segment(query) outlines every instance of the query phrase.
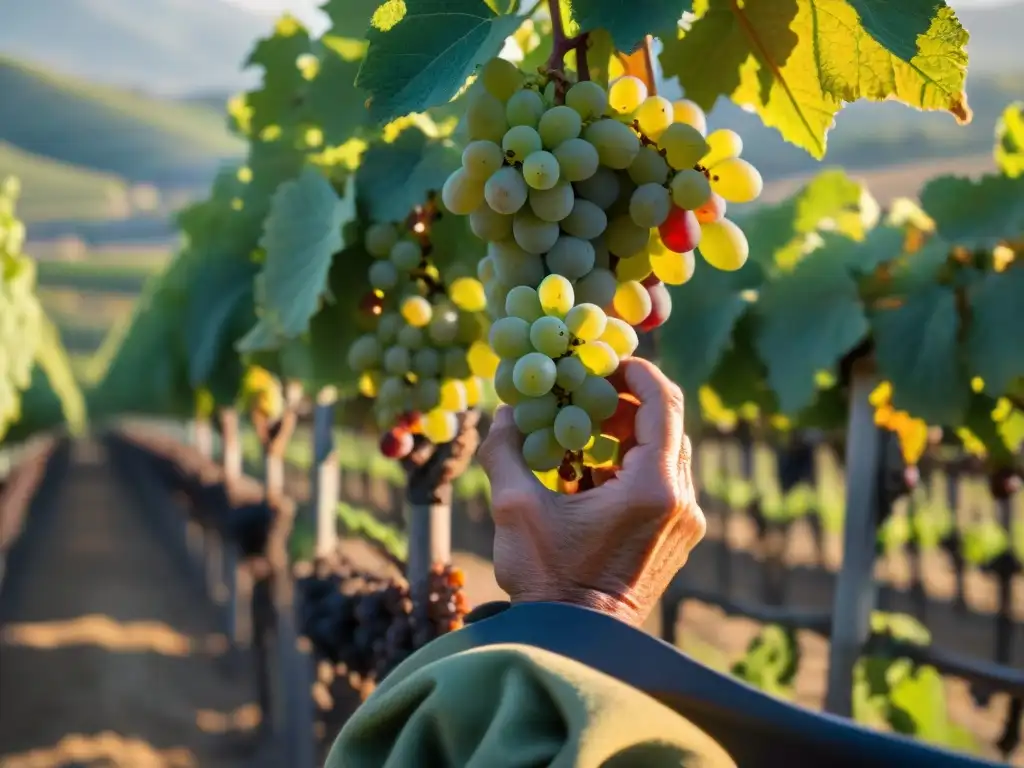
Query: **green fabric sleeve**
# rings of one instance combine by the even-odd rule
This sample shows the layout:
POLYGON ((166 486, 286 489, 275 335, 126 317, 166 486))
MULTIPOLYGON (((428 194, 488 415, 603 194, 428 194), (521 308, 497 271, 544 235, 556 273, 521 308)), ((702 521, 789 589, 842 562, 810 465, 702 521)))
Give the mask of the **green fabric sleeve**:
POLYGON ((325 768, 519 768, 527 766, 562 768, 677 768, 684 765, 705 768, 735 768, 735 763, 719 744, 685 718, 638 690, 572 659, 530 646, 511 644, 466 648, 454 641, 459 631, 431 643, 396 669, 343 727, 329 755, 325 768))

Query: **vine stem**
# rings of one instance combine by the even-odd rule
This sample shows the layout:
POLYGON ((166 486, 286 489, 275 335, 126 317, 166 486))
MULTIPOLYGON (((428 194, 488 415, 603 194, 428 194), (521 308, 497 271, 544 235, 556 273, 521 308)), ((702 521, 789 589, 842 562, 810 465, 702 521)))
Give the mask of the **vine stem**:
POLYGON ((548 7, 552 25, 552 37, 553 41, 552 52, 547 62, 546 69, 553 72, 558 72, 563 74, 564 58, 570 51, 576 51, 577 79, 581 81, 590 79, 587 57, 588 33, 583 33, 573 37, 566 37, 561 12, 559 0, 548 0, 548 7))

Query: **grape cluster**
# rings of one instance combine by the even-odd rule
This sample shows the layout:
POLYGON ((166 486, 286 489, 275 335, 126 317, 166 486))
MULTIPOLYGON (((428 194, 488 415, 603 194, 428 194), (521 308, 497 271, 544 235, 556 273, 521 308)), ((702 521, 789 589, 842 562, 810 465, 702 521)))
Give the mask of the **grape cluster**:
POLYGON ((614 413, 619 400, 615 389, 606 379, 638 346, 637 331, 649 331, 667 321, 672 303, 666 286, 686 283, 694 273, 696 249, 714 268, 739 270, 749 254, 743 231, 725 217, 726 202, 745 203, 758 197, 763 181, 754 167, 739 157, 743 144, 736 133, 723 129, 707 135, 705 115, 695 104, 649 95, 643 80, 625 75, 607 89, 588 80, 565 87, 564 80, 528 77, 504 59, 487 62, 467 96, 466 125, 470 140, 463 153, 462 166, 450 175, 441 192, 446 209, 469 218, 470 229, 489 246, 478 268, 493 321, 489 342, 501 361, 495 372, 495 387, 501 400, 515 408, 515 422, 525 435, 524 458, 535 472, 557 470, 566 481, 578 478, 578 466, 598 463, 614 449, 600 434, 600 424, 614 413))
POLYGON ((416 590, 403 580, 383 579, 358 571, 348 563, 323 560, 314 565, 314 573, 297 581, 302 598, 301 627, 320 657, 346 666, 347 670, 367 679, 380 680, 409 655, 442 634, 461 628, 469 607, 463 588, 465 583, 463 571, 449 565, 434 564, 426 582, 416 590))
POLYGON ((364 300, 362 308, 376 319, 374 332, 362 335, 348 348, 348 366, 360 373, 360 392, 373 399, 378 424, 386 431, 381 442, 382 453, 391 458, 403 458, 412 451, 416 432, 438 445, 456 438, 459 413, 478 404, 483 394, 483 378, 489 378, 498 363, 486 344, 487 323, 485 290, 479 279, 459 275, 446 284, 431 257, 430 224, 440 214, 434 200, 413 212, 403 228, 389 223, 374 223, 365 232, 365 248, 375 259, 369 269, 370 294, 364 300))
POLYGON ((15 204, 19 191, 18 181, 12 177, 0 183, 0 440, 4 436, 9 425, 19 418, 21 403, 20 393, 28 388, 42 331, 43 313, 35 293, 36 283, 35 265, 31 258, 22 254, 25 232, 24 225, 15 217, 15 204))

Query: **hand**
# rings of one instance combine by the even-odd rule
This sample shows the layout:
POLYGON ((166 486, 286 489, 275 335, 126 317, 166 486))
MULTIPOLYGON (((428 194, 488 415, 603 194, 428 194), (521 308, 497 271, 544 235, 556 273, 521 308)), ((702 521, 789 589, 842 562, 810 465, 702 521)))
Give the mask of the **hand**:
POLYGON ((601 610, 634 625, 641 625, 706 530, 706 523, 695 496, 690 467, 691 445, 683 430, 683 393, 656 366, 642 359, 626 359, 611 379, 620 393, 619 410, 601 429, 620 441, 620 468, 594 471, 594 487, 574 494, 557 494, 544 487, 526 465, 521 453, 522 440, 508 406, 500 409, 478 456, 490 479, 493 515, 495 520, 494 565, 498 584, 509 594, 513 603, 543 601, 565 602, 601 610))

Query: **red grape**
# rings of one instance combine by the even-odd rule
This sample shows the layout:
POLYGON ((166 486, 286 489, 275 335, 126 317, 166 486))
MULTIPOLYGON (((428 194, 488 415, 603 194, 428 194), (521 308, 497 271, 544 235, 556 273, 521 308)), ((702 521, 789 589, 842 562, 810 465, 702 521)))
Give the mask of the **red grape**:
POLYGON ((421 413, 413 411, 415 412, 407 412, 399 415, 396 426, 408 430, 412 430, 419 424, 421 417, 421 413))
POLYGON ((670 250, 677 253, 682 253, 690 251, 697 247, 701 236, 700 224, 694 212, 673 206, 666 221, 658 228, 663 243, 670 250))
POLYGON ((712 193, 711 197, 701 206, 695 210, 695 214, 699 223, 713 223, 719 221, 724 217, 726 210, 726 202, 721 196, 716 193, 712 193))
POLYGON ((380 442, 380 448, 381 452, 385 457, 395 459, 401 459, 407 456, 412 452, 414 445, 414 440, 412 435, 405 427, 394 427, 383 436, 380 442))
POLYGON ((652 302, 652 309, 647 318, 637 326, 637 330, 643 332, 651 331, 665 323, 671 314, 672 303, 670 293, 663 283, 659 282, 653 285, 646 286, 652 302))
POLYGON ((641 283, 643 286, 648 288, 652 286, 661 284, 663 282, 653 273, 642 280, 641 283))

